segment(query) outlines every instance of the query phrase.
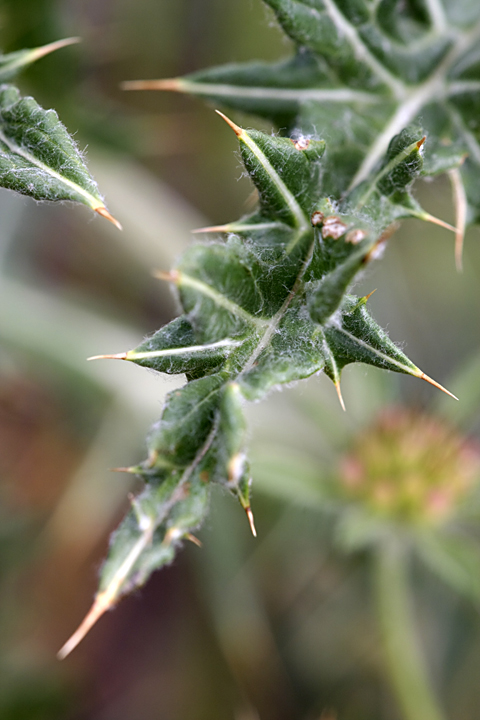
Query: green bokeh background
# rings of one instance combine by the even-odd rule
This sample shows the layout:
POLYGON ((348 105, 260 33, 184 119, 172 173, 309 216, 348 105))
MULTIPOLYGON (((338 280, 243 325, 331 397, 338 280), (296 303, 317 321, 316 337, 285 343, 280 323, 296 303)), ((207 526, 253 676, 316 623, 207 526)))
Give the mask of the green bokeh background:
MULTIPOLYGON (((170 290, 151 277, 151 268, 166 268, 192 240, 191 228, 233 220, 249 208, 251 187, 242 174, 233 135, 208 106, 179 95, 120 91, 121 80, 173 77, 214 64, 258 58, 273 59, 289 54, 291 47, 259 0, 3 0, 0 6, 0 39, 5 51, 41 45, 62 37, 79 36, 82 42, 43 59, 21 76, 20 89, 56 111, 84 149, 111 211, 125 226, 122 234, 81 207, 40 205, 2 190, 0 197, 0 720, 133 720, 399 720, 399 712, 384 678, 368 578, 368 556, 342 557, 333 546, 330 521, 309 507, 308 483, 321 483, 323 468, 348 446, 351 436, 391 402, 442 412, 476 440, 479 432, 480 358, 480 239, 477 229, 467 233, 463 274, 455 272, 452 235, 439 228, 408 220, 391 240, 382 261, 362 280, 358 293, 377 291, 369 302, 373 315, 426 373, 460 394, 461 411, 425 383, 361 367, 348 368, 343 379, 347 415, 339 408, 333 387, 324 376, 271 396, 263 405, 250 408, 257 541, 251 538, 244 516, 233 500, 218 493, 202 535, 203 549, 187 546, 172 566, 155 575, 144 589, 104 618, 69 659, 59 664, 54 655, 89 607, 109 535, 125 509, 132 480, 108 468, 136 463, 143 457, 143 436, 160 413, 162 396, 175 384, 124 363, 86 363, 88 355, 126 350, 176 314, 170 290), (292 460, 275 475, 273 463, 281 447, 292 460)), ((477 609, 419 569, 415 575, 418 626, 436 684, 453 720, 472 720, 479 705, 480 626, 477 609)), ((453 213, 448 180, 417 184, 417 195, 429 211, 452 223, 453 213)), ((235 117, 239 123, 261 127, 253 118, 235 117)))

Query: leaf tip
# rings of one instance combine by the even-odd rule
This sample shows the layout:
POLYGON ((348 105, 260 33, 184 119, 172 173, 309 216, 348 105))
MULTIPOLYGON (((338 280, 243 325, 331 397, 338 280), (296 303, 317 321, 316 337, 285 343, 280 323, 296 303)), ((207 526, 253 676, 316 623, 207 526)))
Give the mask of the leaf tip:
POLYGON ((88 361, 103 359, 118 359, 123 360, 127 359, 127 357, 128 353, 123 352, 125 353, 111 354, 107 354, 91 356, 87 358, 87 362, 88 361))
POLYGON ((250 529, 252 532, 253 537, 257 537, 257 529, 255 526, 255 519, 253 516, 252 508, 248 504, 245 509, 250 527, 250 529))
POLYGON ((81 37, 71 37, 56 41, 55 41, 46 45, 36 48, 32 52, 32 56, 35 61, 57 50, 71 45, 76 44, 81 42, 81 37))
POLYGON ((196 545, 197 547, 202 548, 202 542, 195 536, 191 533, 187 533, 184 538, 196 545))
POLYGON ((216 226, 210 226, 201 228, 193 229, 191 233, 198 234, 204 233, 223 232, 229 232, 230 226, 228 225, 218 225, 216 226))
POLYGON ((413 216, 430 223, 437 225, 457 234, 458 233, 458 229, 450 224, 426 212, 419 213, 414 213, 413 216))
POLYGON ((439 389, 454 399, 458 401, 459 399, 452 393, 436 381, 431 378, 421 371, 419 371, 418 377, 424 380, 435 387, 439 389))
POLYGON ((111 596, 108 592, 104 592, 97 595, 89 611, 77 629, 62 647, 57 654, 57 658, 61 660, 65 659, 78 645, 84 638, 104 613, 111 608, 113 604, 113 600, 111 596))
POLYGON ((152 275, 158 279, 177 284, 180 279, 180 274, 178 271, 174 270, 169 271, 155 270, 152 275))
POLYGON ((118 220, 112 216, 105 206, 101 206, 95 209, 95 211, 101 216, 105 218, 111 222, 117 229, 122 230, 122 226, 118 220))
POLYGON ((181 80, 178 78, 170 78, 172 79, 152 80, 139 80, 125 81, 120 84, 121 89, 129 91, 132 90, 153 90, 177 92, 181 92, 183 88, 181 80))
POLYGON ((341 390, 340 382, 339 380, 334 383, 339 401, 341 406, 344 412, 345 411, 346 413, 346 408, 341 390))
POLYGON ((426 136, 422 136, 424 137, 421 139, 416 143, 417 149, 420 149, 422 147, 426 140, 426 136))
POLYGON ((243 129, 238 126, 224 114, 220 111, 219 110, 215 110, 215 111, 233 130, 237 136, 237 137, 241 137, 243 135, 244 131, 243 129))
POLYGON ((354 305, 353 311, 354 311, 363 306, 367 303, 371 296, 375 293, 377 289, 375 289, 365 296, 361 297, 355 306, 354 305))

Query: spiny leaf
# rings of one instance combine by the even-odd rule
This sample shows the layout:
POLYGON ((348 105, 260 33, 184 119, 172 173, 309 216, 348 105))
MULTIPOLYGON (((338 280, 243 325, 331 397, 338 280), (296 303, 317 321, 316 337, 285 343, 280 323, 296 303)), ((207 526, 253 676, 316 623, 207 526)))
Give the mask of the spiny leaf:
POLYGON ((246 427, 243 412, 244 401, 260 399, 272 388, 325 370, 338 388, 343 366, 356 361, 428 379, 388 338, 369 315, 365 299, 348 294, 351 283, 376 254, 387 227, 398 214, 397 200, 406 198, 408 186, 422 168, 420 137, 413 144, 402 135, 392 141, 390 154, 371 187, 360 189, 366 201, 350 200, 336 207, 322 194, 323 140, 287 139, 240 128, 225 117, 237 136, 243 161, 259 193, 259 210, 226 229, 227 240, 191 246, 171 272, 159 274, 176 288, 184 313, 134 349, 114 356, 165 373, 186 373, 188 384, 168 395, 163 412, 148 441, 148 460, 131 470, 142 476, 146 487, 133 501, 131 510, 112 538, 109 555, 101 573, 100 589, 90 614, 60 654, 67 655, 96 618, 124 594, 141 585, 154 570, 172 561, 176 547, 201 523, 207 510, 211 485, 224 486, 240 501, 256 534, 250 504, 250 473, 246 450, 246 427), (393 206, 379 218, 372 211, 368 201, 375 193, 378 203, 393 206))
POLYGON ((106 208, 97 186, 87 169, 80 153, 73 140, 59 120, 55 110, 43 110, 31 96, 22 98, 16 86, 0 84, 0 186, 29 196, 38 200, 61 201, 67 200, 82 203, 120 227, 119 223, 112 217, 106 208))
MULTIPOLYGON (((480 64, 478 60, 478 43, 480 39, 480 5, 475 2, 458 2, 454 0, 432 0, 427 3, 404 3, 332 0, 264 0, 273 10, 280 24, 296 45, 296 53, 292 59, 276 63, 250 63, 224 66, 165 81, 139 81, 126 83, 125 88, 172 90, 200 96, 222 106, 256 114, 274 122, 284 131, 300 130, 307 135, 321 131, 328 145, 322 176, 324 194, 340 200, 346 192, 375 177, 393 138, 409 126, 422 124, 427 141, 422 174, 429 176, 456 169, 455 198, 462 198, 460 221, 465 225, 480 222, 480 64)), ((414 204, 410 204, 410 214, 426 220, 435 221, 414 204)), ((457 231, 456 256, 459 266, 463 229, 457 231)))

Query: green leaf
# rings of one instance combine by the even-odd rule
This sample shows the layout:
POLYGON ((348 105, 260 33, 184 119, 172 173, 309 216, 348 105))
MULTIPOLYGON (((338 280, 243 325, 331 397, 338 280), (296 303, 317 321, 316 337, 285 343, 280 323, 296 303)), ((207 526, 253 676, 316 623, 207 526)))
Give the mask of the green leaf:
MULTIPOLYGON (((255 534, 250 504, 250 473, 246 450, 246 426, 242 407, 246 400, 258 400, 273 388, 325 370, 339 388, 341 370, 346 364, 357 361, 423 378, 423 374, 388 338, 366 311, 366 298, 358 298, 346 292, 354 279, 375 255, 384 230, 379 218, 370 219, 364 208, 360 214, 336 211, 330 200, 321 196, 321 173, 325 145, 323 141, 292 140, 244 130, 227 120, 238 137, 243 161, 259 193, 259 208, 254 214, 224 228, 228 240, 195 245, 186 252, 172 272, 159 275, 175 285, 184 313, 133 350, 109 357, 126 360, 160 372, 187 374, 187 385, 169 394, 161 418, 148 439, 148 460, 129 470, 143 477, 145 488, 133 501, 131 510, 112 539, 109 554, 101 574, 100 589, 90 615, 61 653, 68 653, 95 619, 125 593, 142 584, 153 570, 171 562, 177 547, 204 520, 211 485, 222 485, 235 495, 245 509, 255 534)), ((422 164, 402 138, 394 142, 394 150, 370 192, 386 203, 404 192, 422 164)))
POLYGON ((118 222, 108 212, 96 184, 87 169, 81 154, 54 110, 44 110, 32 97, 21 97, 17 87, 0 84, 0 186, 30 196, 37 200, 60 201, 72 201, 82 203, 119 226, 118 222))

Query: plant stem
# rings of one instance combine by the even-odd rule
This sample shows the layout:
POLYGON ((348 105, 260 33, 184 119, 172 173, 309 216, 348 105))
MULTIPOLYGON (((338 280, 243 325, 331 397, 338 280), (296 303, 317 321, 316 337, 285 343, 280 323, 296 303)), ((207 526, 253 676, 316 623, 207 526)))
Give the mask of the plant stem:
POLYGON ((377 609, 386 665, 386 669, 391 686, 403 713, 405 720, 445 720, 445 715, 441 709, 432 689, 425 662, 418 641, 418 635, 414 623, 412 602, 409 591, 406 550, 397 542, 393 540, 387 542, 377 551, 375 570, 375 585, 377 609))

